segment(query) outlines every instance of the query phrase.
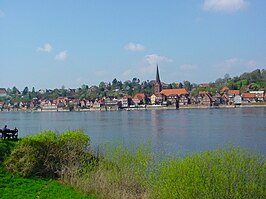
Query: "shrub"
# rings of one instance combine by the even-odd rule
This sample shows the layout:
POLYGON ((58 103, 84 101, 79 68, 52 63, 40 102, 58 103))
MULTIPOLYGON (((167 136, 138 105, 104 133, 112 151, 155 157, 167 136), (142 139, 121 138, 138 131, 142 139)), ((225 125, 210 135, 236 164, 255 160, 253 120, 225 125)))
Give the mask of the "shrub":
POLYGON ((50 177, 52 178, 65 176, 70 172, 77 171, 82 162, 87 154, 87 150, 89 145, 90 138, 82 132, 83 131, 69 131, 59 135, 51 131, 47 131, 37 135, 24 138, 18 142, 16 146, 5 163, 7 170, 21 175, 25 177, 31 176, 50 177))
POLYGON ((106 145, 102 151, 103 155, 97 162, 97 166, 91 167, 88 165, 90 168, 84 171, 83 175, 79 176, 76 186, 83 192, 88 193, 92 193, 96 195, 100 198, 148 198, 147 191, 147 184, 148 172, 151 167, 152 169, 153 157, 150 147, 140 146, 137 150, 133 150, 121 145, 111 147, 106 145))
POLYGON ((262 198, 265 196, 266 168, 265 159, 258 155, 252 154, 242 149, 230 148, 229 149, 217 150, 210 152, 199 153, 181 158, 161 162, 158 166, 157 171, 152 171, 154 177, 150 193, 156 198, 262 198))
POLYGON ((10 154, 12 149, 14 148, 16 141, 10 140, 6 140, 0 139, 0 167, 2 163, 6 157, 10 154))

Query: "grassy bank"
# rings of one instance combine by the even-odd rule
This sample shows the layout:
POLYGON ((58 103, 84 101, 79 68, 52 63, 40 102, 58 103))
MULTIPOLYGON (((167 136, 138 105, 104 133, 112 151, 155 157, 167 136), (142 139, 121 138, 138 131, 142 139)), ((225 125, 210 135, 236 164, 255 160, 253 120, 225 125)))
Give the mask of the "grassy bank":
POLYGON ((260 155, 251 153, 243 149, 231 147, 198 153, 182 157, 166 157, 162 159, 155 157, 150 148, 146 146, 140 146, 134 150, 130 150, 123 146, 109 147, 105 146, 101 151, 101 155, 90 150, 90 141, 88 137, 78 130, 73 132, 66 132, 61 135, 51 132, 46 132, 42 134, 25 138, 18 142, 15 147, 8 148, 3 167, 12 174, 5 173, 3 179, 8 178, 14 174, 30 178, 25 178, 17 177, 18 180, 29 180, 25 185, 26 189, 34 188, 30 192, 37 194, 42 190, 45 199, 45 190, 54 189, 62 184, 67 185, 87 195, 94 195, 98 198, 265 198, 266 194, 266 164, 265 157, 260 155), (30 180, 41 180, 37 184, 35 189, 30 180), (60 182, 41 179, 44 177, 54 179, 60 182))
POLYGON ((14 199, 18 198, 25 199, 41 198, 45 199, 49 198, 54 199, 60 199, 58 198, 67 199, 85 199, 94 198, 78 192, 69 186, 63 185, 58 182, 54 180, 49 179, 31 178, 24 178, 7 173, 3 171, 0 171, 0 198, 5 199, 14 199))
POLYGON ((19 140, 14 141, 6 140, 0 140, 0 198, 3 199, 17 199, 15 198, 24 199, 42 198, 57 199, 91 199, 95 197, 84 194, 76 190, 72 187, 68 185, 62 185, 59 181, 51 179, 45 178, 31 177, 27 178, 17 175, 16 172, 11 173, 6 172, 4 161, 6 159, 8 159, 12 151, 14 150, 15 146, 19 140))

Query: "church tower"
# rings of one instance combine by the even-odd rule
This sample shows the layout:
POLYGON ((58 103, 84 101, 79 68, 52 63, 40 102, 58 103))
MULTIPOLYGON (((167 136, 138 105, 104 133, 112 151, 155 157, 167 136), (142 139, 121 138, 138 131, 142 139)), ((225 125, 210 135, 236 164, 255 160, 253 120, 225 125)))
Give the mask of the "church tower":
POLYGON ((156 78, 154 88, 154 93, 155 95, 160 94, 161 90, 162 92, 162 87, 159 74, 158 64, 157 63, 156 78))

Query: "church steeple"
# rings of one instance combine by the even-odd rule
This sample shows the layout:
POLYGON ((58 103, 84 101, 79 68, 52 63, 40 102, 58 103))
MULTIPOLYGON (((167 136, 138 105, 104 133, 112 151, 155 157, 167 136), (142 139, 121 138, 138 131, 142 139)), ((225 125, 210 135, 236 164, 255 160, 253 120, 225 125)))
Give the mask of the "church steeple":
POLYGON ((158 63, 157 65, 156 74, 156 78, 154 88, 154 92, 155 96, 156 94, 160 94, 161 90, 162 92, 162 87, 159 74, 158 63))
POLYGON ((156 77, 156 82, 160 83, 160 79, 159 74, 158 64, 157 64, 156 77))

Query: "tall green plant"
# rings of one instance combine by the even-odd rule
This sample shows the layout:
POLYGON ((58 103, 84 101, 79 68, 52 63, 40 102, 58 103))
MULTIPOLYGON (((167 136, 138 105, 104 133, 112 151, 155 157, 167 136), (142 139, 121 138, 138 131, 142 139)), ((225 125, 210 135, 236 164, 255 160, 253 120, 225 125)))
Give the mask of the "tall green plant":
POLYGON ((266 168, 265 158, 255 155, 243 150, 234 148, 227 149, 218 150, 211 152, 198 153, 184 158, 165 161, 159 164, 156 174, 153 179, 151 191, 153 197, 158 198, 240 198, 262 198, 265 196, 266 168))
POLYGON ((12 149, 14 148, 16 141, 15 139, 15 141, 11 140, 6 140, 0 139, 0 167, 2 163, 6 157, 10 154, 12 149))
POLYGON ((27 176, 56 177, 61 177, 64 173, 64 175, 70 170, 76 170, 78 169, 87 153, 87 149, 90 141, 89 137, 82 132, 83 131, 71 131, 65 132, 58 136, 55 132, 47 131, 37 135, 27 137, 18 142, 16 146, 5 163, 7 170, 17 173, 23 176, 27 176))

